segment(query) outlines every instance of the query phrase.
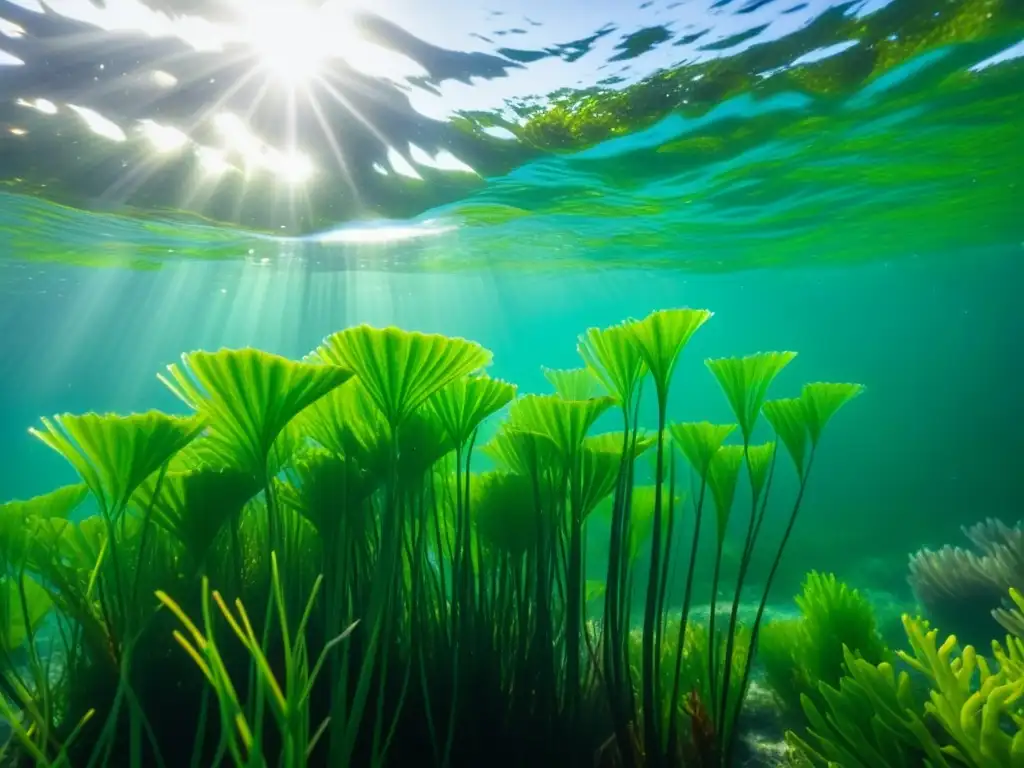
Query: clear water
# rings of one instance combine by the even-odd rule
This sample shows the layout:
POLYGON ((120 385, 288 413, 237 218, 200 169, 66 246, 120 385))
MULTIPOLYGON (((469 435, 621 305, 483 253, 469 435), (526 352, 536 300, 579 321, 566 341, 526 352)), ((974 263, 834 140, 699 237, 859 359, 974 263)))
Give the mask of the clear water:
POLYGON ((235 13, 229 4, 151 9, 128 0, 100 9, 70 0, 43 14, 30 3, 1 2, 0 167, 7 190, 0 193, 0 498, 27 497, 68 478, 66 468, 24 432, 41 414, 174 407, 153 375, 185 350, 250 345, 299 356, 336 328, 363 321, 467 336, 495 351, 495 371, 530 391, 547 391, 539 366, 574 366, 577 333, 668 305, 707 306, 717 315, 687 355, 678 416, 725 416, 724 403, 698 362, 703 356, 790 347, 802 353, 792 377, 863 381, 870 394, 831 440, 831 469, 817 481, 791 559, 799 569, 826 564, 855 574, 882 559, 895 589, 906 551, 956 538, 958 526, 990 514, 1015 517, 1023 372, 1016 352, 1024 327, 1017 310, 1024 231, 1020 194, 1024 173, 1023 16, 1011 2, 763 3, 524 4, 500 13, 465 0, 445 21, 401 1, 355 12, 344 25, 325 10, 345 49, 300 14, 235 13), (288 176, 284 149, 307 161, 305 178, 288 176), (222 116, 248 114, 247 133, 222 116))
POLYGON ((992 515, 1012 524, 1020 514, 1024 371, 1019 287, 1024 284, 1024 13, 1014 0, 912 0, 832 2, 524 2, 500 13, 466 0, 441 13, 399 0, 353 12, 355 20, 299 28, 218 2, 149 8, 134 1, 53 2, 44 14, 29 1, 0 0, 0 462, 0 499, 31 497, 74 479, 69 467, 25 431, 46 414, 178 408, 155 374, 185 351, 249 345, 297 358, 337 329, 362 322, 469 337, 494 351, 492 374, 518 383, 521 392, 549 392, 540 367, 575 367, 577 334, 668 306, 706 307, 716 314, 685 351, 670 410, 674 419, 731 420, 726 403, 701 362, 705 357, 794 348, 801 356, 777 381, 775 394, 791 395, 807 380, 863 382, 868 392, 833 425, 774 594, 785 603, 806 571, 816 567, 905 601, 908 553, 961 541, 960 528, 992 515))
MULTIPOLYGON (((1024 313, 1024 7, 1015 0, 646 0, 524 0, 486 5, 483 0, 265 3, 209 0, 0 0, 0 501, 28 498, 76 480, 70 467, 26 430, 50 414, 182 409, 155 375, 186 351, 251 346, 298 359, 334 331, 362 322, 467 337, 493 351, 492 375, 518 383, 520 393, 552 391, 541 369, 577 367, 577 334, 670 307, 702 307, 716 313, 684 352, 668 408, 672 420, 734 420, 703 359, 790 348, 800 355, 774 383, 773 396, 792 396, 806 381, 854 381, 867 390, 831 424, 769 606, 772 616, 793 612, 792 598, 809 569, 829 571, 872 595, 887 637, 903 643, 898 613, 915 609, 907 580, 910 553, 964 541, 960 528, 992 516, 1012 525, 1021 515, 1021 458, 1024 454, 1024 313)), ((726 548, 726 581, 734 574, 747 521, 734 514, 726 548)), ((711 540, 698 557, 699 612, 708 608, 711 540)), ((747 585, 762 588, 775 550, 767 546, 754 555, 747 585)), ((763 536, 776 541, 786 516, 773 505, 763 536)), ((791 499, 797 482, 786 474, 772 493, 791 499)), ((599 549, 584 577, 603 579, 599 549)), ((648 397, 641 421, 653 428, 657 415, 648 397)), ((160 723, 176 743, 173 712, 160 723)))

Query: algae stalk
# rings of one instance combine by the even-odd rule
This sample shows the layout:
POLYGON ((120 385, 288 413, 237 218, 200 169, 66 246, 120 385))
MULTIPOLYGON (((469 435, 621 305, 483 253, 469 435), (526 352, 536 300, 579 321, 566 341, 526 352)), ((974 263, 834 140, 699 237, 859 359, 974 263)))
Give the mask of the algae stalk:
POLYGON ((671 718, 670 722, 668 744, 670 750, 675 750, 679 719, 674 716, 679 703, 680 687, 680 678, 686 629, 688 624, 690 606, 704 502, 707 485, 707 469, 701 476, 700 490, 695 508, 695 517, 694 530, 687 573, 676 651, 672 693, 670 699, 669 713, 671 718))
MULTIPOLYGON (((812 446, 807 462, 806 469, 801 481, 797 496, 781 541, 778 548, 767 577, 765 586, 751 630, 750 648, 755 649, 763 615, 769 597, 772 584, 782 559, 783 554, 795 524, 802 502, 806 488, 808 478, 814 459, 816 451, 812 446)), ((747 685, 752 669, 754 655, 751 652, 745 665, 741 682, 741 689, 747 685)), ((739 701, 731 719, 730 730, 734 730, 741 714, 741 707, 739 701)), ((731 742, 726 753, 726 758, 731 758, 733 747, 731 742)))

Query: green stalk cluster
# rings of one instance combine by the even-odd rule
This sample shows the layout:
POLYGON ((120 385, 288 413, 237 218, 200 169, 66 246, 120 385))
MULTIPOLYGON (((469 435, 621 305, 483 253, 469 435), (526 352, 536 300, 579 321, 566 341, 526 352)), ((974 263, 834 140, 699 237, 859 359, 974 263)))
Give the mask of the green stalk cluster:
POLYGON ((188 353, 160 377, 190 414, 58 415, 31 432, 72 464, 82 483, 0 508, 0 608, 8 619, 0 636, 0 704, 23 754, 38 765, 286 765, 478 765, 498 754, 510 764, 591 764, 595 755, 613 765, 729 764, 761 615, 800 504, 822 429, 838 408, 861 390, 857 385, 809 384, 797 399, 765 401, 768 386, 793 352, 707 362, 735 412, 743 444, 724 444, 737 425, 669 422, 670 387, 681 351, 712 313, 679 308, 580 336, 581 369, 545 372, 556 393, 517 396, 515 386, 483 374, 491 353, 466 339, 361 326, 334 333, 300 362, 252 349, 188 353), (755 423, 762 411, 795 463, 800 484, 752 626, 740 626, 739 607, 776 467, 775 443, 750 444, 755 423), (738 582, 724 627, 715 615, 723 548, 737 482, 745 463, 752 494, 738 582), (711 616, 707 630, 692 623, 698 544, 707 499, 714 502, 716 533, 711 616), (592 522, 604 506, 611 510, 606 563, 594 564, 592 522), (659 423, 653 436, 639 427, 639 412, 647 378, 653 379, 659 423), (651 487, 635 483, 635 460, 653 448, 656 473, 651 487), (681 558, 673 545, 689 517, 694 541, 681 558), (679 491, 686 477, 681 455, 699 489, 690 505, 679 491), (618 410, 622 431, 595 433, 595 424, 618 410), (65 661, 57 679, 46 670, 55 648, 65 661), (497 423, 489 441, 478 439, 487 420, 497 423))

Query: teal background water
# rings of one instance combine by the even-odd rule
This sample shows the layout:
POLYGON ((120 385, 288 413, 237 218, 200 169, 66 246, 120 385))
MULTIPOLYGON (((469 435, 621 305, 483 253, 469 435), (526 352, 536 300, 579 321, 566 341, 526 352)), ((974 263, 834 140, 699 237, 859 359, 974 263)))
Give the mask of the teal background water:
MULTIPOLYGON (((824 568, 891 590, 903 590, 909 551, 961 541, 959 527, 993 515, 1012 523, 1021 513, 1020 465, 1024 450, 1024 329, 1019 296, 1024 280, 1024 11, 1012 0, 874 0, 867 2, 526 3, 507 15, 461 0, 445 15, 399 0, 360 10, 341 42, 299 29, 300 44, 328 46, 300 89, 267 71, 267 40, 237 40, 221 51, 198 50, 145 9, 207 15, 243 28, 254 12, 231 15, 229 4, 152 0, 131 17, 75 0, 46 15, 26 3, 0 0, 0 499, 28 497, 73 479, 69 468, 26 432, 40 417, 65 412, 179 409, 155 374, 185 351, 251 345, 296 358, 336 329, 362 322, 466 336, 494 351, 493 374, 518 383, 521 392, 549 391, 540 366, 574 367, 577 334, 669 306, 707 307, 716 314, 685 351, 669 410, 672 420, 732 419, 702 359, 783 348, 801 353, 772 389, 775 396, 794 395, 805 380, 861 381, 868 389, 830 425, 779 588, 788 590, 807 568, 824 568), (313 165, 308 184, 292 184, 277 163, 285 150, 304 150, 313 165), (218 109, 244 116, 245 141, 218 133, 218 109), (388 56, 367 55, 367 41, 412 61, 412 70, 388 69, 388 56), (177 131, 174 151, 154 140, 153 127, 177 131), (223 169, 212 175, 201 158, 222 150, 223 169), (438 167, 445 152, 464 167, 438 167)), ((794 487, 783 482, 771 519, 781 520, 794 487)))
MULTIPOLYGON (((530 275, 500 271, 453 274, 315 271, 303 260, 262 265, 247 263, 178 263, 156 273, 0 263, 2 350, 0 369, 0 497, 27 497, 74 479, 68 466, 25 431, 41 416, 61 412, 182 409, 154 376, 183 351, 252 345, 292 357, 304 355, 331 331, 359 322, 459 335, 479 341, 494 352, 493 374, 518 383, 521 392, 550 391, 540 368, 578 366, 574 338, 587 327, 606 325, 659 308, 684 305, 707 307, 716 313, 685 350, 669 409, 673 420, 731 420, 725 402, 702 362, 703 358, 791 348, 800 354, 774 385, 774 396, 794 395, 805 380, 852 380, 866 384, 867 392, 836 418, 825 439, 778 590, 790 588, 807 567, 830 568, 860 583, 901 591, 906 555, 917 547, 959 541, 959 526, 993 514, 1012 521, 1019 515, 1024 373, 1020 349, 1024 328, 1017 288, 1024 278, 1019 249, 903 259, 852 268, 764 270, 705 276, 650 270, 530 275)), ((772 520, 782 519, 793 490, 787 467, 776 491, 772 520)))

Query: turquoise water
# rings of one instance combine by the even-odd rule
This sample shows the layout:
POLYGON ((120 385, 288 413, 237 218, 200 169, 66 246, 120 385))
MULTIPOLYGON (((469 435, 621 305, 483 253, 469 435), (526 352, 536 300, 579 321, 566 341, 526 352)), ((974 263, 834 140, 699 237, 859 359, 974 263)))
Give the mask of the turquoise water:
MULTIPOLYGON (((900 613, 921 611, 986 649, 997 627, 992 615, 1013 584, 1024 591, 1024 532, 979 569, 940 564, 938 598, 908 585, 913 552, 966 543, 963 529, 989 517, 1013 526, 1021 516, 1020 465, 1024 450, 1024 316, 1019 309, 1024 264, 1024 12, 1014 0, 746 2, 523 3, 512 13, 461 0, 442 14, 405 0, 342 7, 339 3, 240 6, 228 0, 69 1, 45 8, 28 0, 0 2, 0 500, 28 499, 77 481, 71 466, 28 430, 54 414, 185 412, 158 376, 193 350, 254 347, 298 361, 336 331, 363 323, 472 339, 494 354, 488 374, 517 384, 519 395, 553 392, 544 370, 579 367, 578 335, 667 308, 706 308, 714 313, 683 351, 668 404, 670 422, 737 421, 704 360, 780 349, 799 352, 771 386, 771 398, 798 396, 805 382, 858 382, 866 389, 829 423, 767 610, 771 620, 793 616, 793 597, 810 570, 833 573, 871 597, 886 641, 906 647, 900 613)), ((474 766, 504 743, 510 764, 570 763, 524 738, 572 721, 580 702, 536 720, 531 687, 539 679, 556 698, 583 689, 555 655, 593 630, 567 627, 539 641, 551 669, 524 652, 485 656, 487 632, 519 632, 519 621, 482 619, 489 631, 447 643, 464 629, 444 590, 445 555, 404 553, 442 583, 435 596, 395 578, 394 604, 415 606, 391 628, 401 670, 424 668, 422 700, 448 701, 448 671, 481 652, 482 677, 507 664, 511 675, 451 714, 461 730, 451 768, 474 766), (429 665, 417 647, 429 636, 429 665)), ((714 526, 707 523, 697 557, 694 616, 731 602, 751 503, 745 478, 724 531, 723 580, 714 575, 714 526)), ((146 645, 135 673, 148 693, 174 679, 176 711, 155 716, 161 749, 188 749, 199 688, 185 690, 169 655, 170 625, 146 645)), ((764 532, 735 605, 750 623, 800 483, 785 461, 774 482, 764 532)), ((240 557, 239 532, 272 548, 271 480, 218 534, 233 586, 269 565, 240 557)), ((583 528, 588 560, 564 567, 585 597, 575 619, 609 621, 617 612, 595 610, 589 589, 608 575, 610 510, 601 508, 583 528)), ((485 616, 487 595, 502 595, 526 617, 574 615, 551 594, 503 592, 496 577, 467 591, 485 616)), ((412 705, 402 716, 396 764, 426 753, 433 728, 412 705)), ((98 685, 101 715, 128 676, 72 669, 78 712, 98 685)), ((378 606, 369 544, 344 611, 378 606)), ((290 576, 305 590, 303 568, 341 573, 332 556, 303 558, 284 546, 290 576)), ((107 661, 132 621, 102 616, 103 640, 87 651, 107 661)), ((590 758, 609 735, 599 729, 564 737, 565 752, 590 758)), ((619 641, 640 643, 645 584, 628 583, 637 597, 619 641)), ((359 501, 375 532, 393 488, 359 501)), ((175 562, 150 568, 185 583, 179 542, 162 533, 175 562)), ((12 700, 6 675, 20 669, 0 643, 0 705, 12 700)), ((760 687, 771 712, 766 740, 778 746, 788 724, 760 687)), ((313 648, 341 630, 333 614, 314 628, 313 648)), ((675 569, 667 591, 670 616, 681 605, 682 576, 675 569)), ((638 421, 655 431, 658 412, 648 389, 638 421)), ((437 478, 401 490, 409 511, 437 478)), ((591 431, 621 430, 620 413, 608 411, 591 431)), ((481 426, 477 449, 501 428, 501 413, 481 426)), ((0 568, 0 601, 13 594, 6 559, 0 568)), ((637 463, 637 487, 655 476, 648 456, 637 463)), ((383 699, 400 696, 374 662, 383 699)), ((311 709, 336 713, 338 688, 311 709)), ((643 581, 654 549, 643 549, 635 570, 643 581)), ((483 451, 473 449, 473 470, 490 468, 483 451)), ((763 418, 752 442, 774 439, 763 418)), ((140 542, 135 574, 150 575, 140 542)), ((364 728, 359 749, 378 748, 364 728)), ((94 612, 91 578, 82 604, 94 612)))
POLYGON ((1024 365, 1016 351, 1024 334, 1016 289, 1024 275, 1018 252, 1011 249, 825 269, 762 270, 715 275, 687 275, 656 270, 524 275, 495 270, 455 275, 358 271, 316 272, 303 263, 174 264, 157 273, 9 264, 0 267, 0 282, 10 290, 0 312, 5 332, 0 483, 7 497, 28 497, 75 478, 65 463, 25 432, 42 413, 177 409, 178 405, 155 376, 187 349, 254 346, 292 357, 307 353, 329 332, 361 322, 465 336, 494 351, 493 375, 517 382, 524 393, 550 391, 540 368, 577 366, 576 334, 668 306, 687 305, 711 308, 716 314, 685 351, 671 409, 675 419, 728 420, 726 401, 700 361, 709 356, 747 354, 764 349, 795 349, 800 356, 777 383, 777 395, 790 395, 806 380, 853 380, 866 384, 867 394, 833 425, 788 557, 794 579, 813 566, 902 592, 907 555, 918 548, 959 541, 959 527, 993 514, 1012 521, 1019 512, 1018 463, 1024 444, 1021 430, 1024 365))
MULTIPOLYGON (((211 54, 182 31, 160 32, 151 10, 130 18, 73 4, 46 19, 26 6, 0 3, 6 51, 23 63, 0 70, 9 100, 0 112, 6 190, 0 193, 1 498, 26 497, 71 479, 67 469, 24 431, 44 414, 174 407, 154 375, 184 351, 250 345, 298 357, 335 329, 362 322, 463 335, 495 351, 495 371, 528 391, 548 391, 540 366, 572 367, 577 333, 670 306, 706 306, 717 315, 688 352, 676 416, 728 416, 701 357, 791 347, 802 354, 778 386, 816 378, 861 381, 870 392, 830 439, 831 463, 814 483, 792 556, 793 573, 825 564, 902 591, 906 553, 957 539, 959 527, 987 515, 1014 517, 1022 373, 1015 351, 1023 328, 1016 306, 1024 238, 1019 192, 1024 179, 1021 18, 1014 4, 992 0, 933 4, 912 2, 688 7, 645 3, 636 8, 593 8, 583 14, 523 7, 523 19, 478 10, 447 30, 409 7, 355 16, 350 59, 326 59, 300 83, 267 66, 291 29, 279 18, 274 35, 211 54), (308 153, 310 178, 288 182, 281 141, 308 153), (142 29, 162 40, 160 50, 141 49, 142 29), (220 143, 218 166, 203 165, 220 143), (595 35, 572 38, 582 22, 595 35), (446 42, 424 46, 417 33, 446 42), (406 70, 380 50, 405 58, 406 70), (297 127, 282 134, 281 115, 297 127)), ((256 11, 223 29, 255 30, 256 11)), ((220 24, 231 14, 212 5, 209 18, 220 24)), ((307 28, 304 47, 321 44, 307 28)))

